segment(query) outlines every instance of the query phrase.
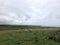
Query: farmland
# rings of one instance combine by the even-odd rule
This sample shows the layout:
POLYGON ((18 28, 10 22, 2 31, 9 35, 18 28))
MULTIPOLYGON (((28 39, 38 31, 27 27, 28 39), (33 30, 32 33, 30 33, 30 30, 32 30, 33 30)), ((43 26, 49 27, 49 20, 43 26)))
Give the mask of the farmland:
MULTIPOLYGON (((60 29, 59 28, 47 28, 47 27, 44 28, 44 27, 43 28, 42 27, 31 27, 31 26, 30 27, 27 26, 27 27, 26 26, 23 26, 19 28, 18 27, 14 27, 14 26, 13 27, 12 26, 11 27, 8 26, 8 27, 5 26, 0 26, 0 29, 1 31, 0 31, 0 45, 60 45, 60 42, 57 42, 53 40, 49 40, 49 36, 52 36, 55 35, 55 32, 60 29), (4 27, 5 27, 5 28, 4 27), (8 27, 9 27, 9 28, 8 27)), ((60 34, 60 31, 59 34, 60 34)))

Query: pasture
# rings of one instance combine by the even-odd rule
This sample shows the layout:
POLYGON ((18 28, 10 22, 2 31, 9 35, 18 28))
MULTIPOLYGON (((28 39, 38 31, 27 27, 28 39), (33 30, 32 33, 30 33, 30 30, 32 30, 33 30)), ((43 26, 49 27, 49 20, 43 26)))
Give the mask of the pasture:
MULTIPOLYGON (((60 45, 60 42, 57 42, 53 40, 49 40, 49 36, 53 36, 58 34, 56 33, 57 29, 47 28, 46 27, 44 31, 44 28, 35 28, 31 27, 33 28, 29 27, 31 28, 26 28, 20 29, 22 28, 18 29, 14 29, 14 31, 11 27, 10 30, 6 30, 6 29, 2 31, 0 28, 1 32, 0 30, 0 45, 60 45)), ((60 35, 60 32, 57 33, 60 35)), ((16 27, 15 26, 15 28, 16 28, 16 27)))

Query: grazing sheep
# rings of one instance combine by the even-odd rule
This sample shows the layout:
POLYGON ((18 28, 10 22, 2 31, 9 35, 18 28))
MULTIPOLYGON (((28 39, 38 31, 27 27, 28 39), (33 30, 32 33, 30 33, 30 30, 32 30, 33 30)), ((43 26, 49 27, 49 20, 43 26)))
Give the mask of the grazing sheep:
POLYGON ((25 29, 24 31, 28 32, 32 32, 32 29, 25 29))
POLYGON ((29 30, 27 29, 23 30, 27 32, 29 30))

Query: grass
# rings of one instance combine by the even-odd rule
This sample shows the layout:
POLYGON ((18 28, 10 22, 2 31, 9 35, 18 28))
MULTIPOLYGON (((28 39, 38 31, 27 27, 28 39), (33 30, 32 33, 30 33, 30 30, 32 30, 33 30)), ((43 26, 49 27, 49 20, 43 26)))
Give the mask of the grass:
POLYGON ((51 35, 55 34, 54 33, 54 30, 40 30, 36 31, 38 30, 30 32, 28 31, 17 30, 13 31, 12 30, 10 31, 0 31, 0 45, 60 45, 60 43, 58 42, 56 42, 52 40, 48 40, 48 36, 51 35))

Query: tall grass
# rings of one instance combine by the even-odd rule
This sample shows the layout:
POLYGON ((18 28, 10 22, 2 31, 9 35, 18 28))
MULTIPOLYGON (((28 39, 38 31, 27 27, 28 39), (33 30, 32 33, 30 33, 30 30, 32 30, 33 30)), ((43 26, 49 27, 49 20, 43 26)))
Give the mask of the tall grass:
POLYGON ((54 33, 54 31, 50 30, 44 30, 34 31, 28 32, 30 31, 22 31, 18 30, 16 31, 0 31, 0 45, 60 45, 60 43, 56 42, 52 40, 48 40, 48 36, 51 35, 55 34, 54 33))

